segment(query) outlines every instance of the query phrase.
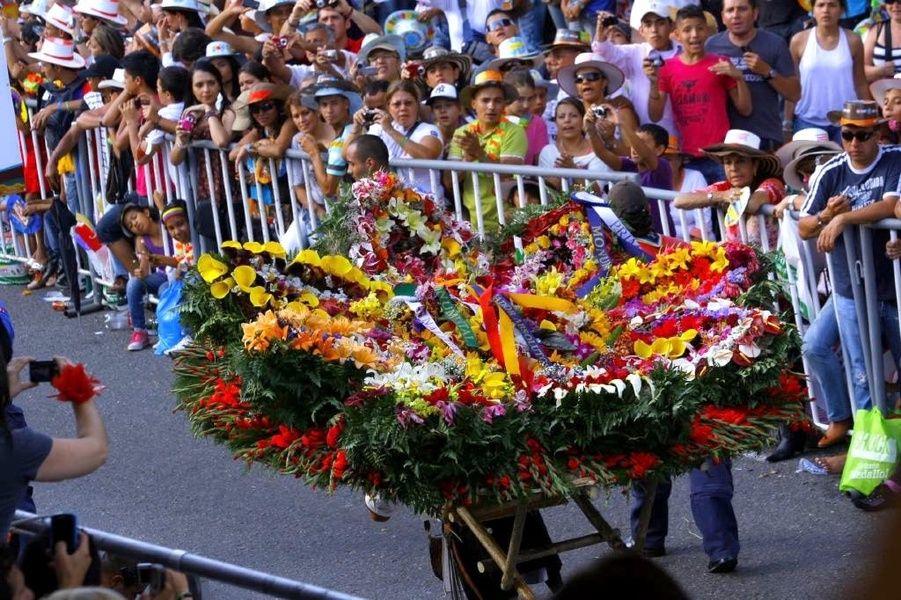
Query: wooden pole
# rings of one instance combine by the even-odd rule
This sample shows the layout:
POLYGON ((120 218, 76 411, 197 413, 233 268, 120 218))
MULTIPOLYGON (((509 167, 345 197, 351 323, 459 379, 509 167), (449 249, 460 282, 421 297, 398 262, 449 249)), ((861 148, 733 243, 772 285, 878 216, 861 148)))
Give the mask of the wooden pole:
MULTIPOLYGON (((458 507, 453 510, 472 532, 481 544, 500 568, 506 566, 507 558, 502 550, 484 528, 472 515, 466 507, 458 507)), ((514 571, 513 582, 521 600, 536 600, 534 594, 531 589, 522 578, 518 571, 514 571)))
POLYGON ((602 516, 585 494, 574 494, 572 499, 578 506, 589 521, 613 550, 625 550, 626 546, 621 537, 618 531, 611 527, 602 516))
POLYGON ((518 573, 517 568, 518 557, 522 540, 527 508, 525 504, 520 504, 516 507, 513 525, 501 582, 501 590, 510 590, 514 574, 518 573))

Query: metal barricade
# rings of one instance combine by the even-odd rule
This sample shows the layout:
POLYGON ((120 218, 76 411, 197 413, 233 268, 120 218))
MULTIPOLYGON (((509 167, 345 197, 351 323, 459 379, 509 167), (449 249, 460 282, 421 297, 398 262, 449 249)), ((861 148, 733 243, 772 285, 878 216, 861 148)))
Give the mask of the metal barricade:
MULTIPOLYGON (((362 600, 361 598, 310 584, 299 582, 180 550, 157 545, 95 529, 81 527, 91 538, 97 548, 115 555, 143 562, 157 563, 174 570, 279 598, 306 600, 362 600)), ((36 535, 44 531, 50 526, 37 515, 17 510, 12 529, 36 535)))

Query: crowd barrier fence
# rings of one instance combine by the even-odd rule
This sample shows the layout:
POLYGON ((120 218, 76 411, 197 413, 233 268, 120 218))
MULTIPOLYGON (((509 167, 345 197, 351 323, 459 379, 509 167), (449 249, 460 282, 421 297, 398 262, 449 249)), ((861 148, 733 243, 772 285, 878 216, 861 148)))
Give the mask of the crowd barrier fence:
MULTIPOLYGON (((227 151, 205 141, 192 141, 185 160, 177 166, 171 164, 172 139, 162 141, 147 164, 137 166, 128 184, 131 191, 162 191, 167 202, 179 197, 187 202, 190 222, 195 223, 200 207, 209 201, 214 236, 203 238, 193 227, 194 247, 209 252, 226 240, 293 240, 298 248, 308 244, 308 235, 314 235, 319 221, 317 203, 312 200, 320 196, 309 155, 290 149, 282 160, 268 159, 264 162, 277 185, 262 184, 245 163, 231 164, 227 151), (222 197, 198 198, 196 194, 201 177, 208 182, 236 180, 234 184, 221 185, 222 197), (268 195, 270 204, 255 201, 268 195)), ((448 209, 464 219, 463 186, 469 181, 477 198, 473 229, 481 235, 488 234, 484 220, 480 185, 491 184, 499 222, 504 225, 510 197, 515 190, 519 207, 527 202, 526 185, 537 185, 539 203, 547 205, 553 180, 564 192, 623 181, 637 181, 635 173, 591 172, 581 169, 546 169, 538 167, 423 160, 391 160, 391 165, 402 176, 414 181, 417 171, 428 170, 429 191, 442 198, 445 194, 441 182, 443 173, 450 173, 451 186, 446 192, 448 209)), ((876 278, 891 274, 875 274, 870 239, 875 229, 891 229, 891 238, 896 240, 901 221, 888 220, 872 225, 845 228, 856 311, 873 402, 888 411, 886 388, 881 383, 897 366, 884 364, 880 324, 874 291, 876 278)), ((78 203, 69 202, 70 207, 96 222, 106 210, 107 178, 110 156, 107 131, 100 127, 81 136, 76 163, 78 203)), ((795 324, 801 335, 823 307, 818 288, 823 270, 830 272, 833 266, 816 251, 815 240, 800 241, 799 253, 804 275, 800 282, 794 269, 787 268, 785 280, 795 324), (802 288, 807 301, 802 308, 802 288)), ((679 210, 670 205, 677 194, 671 191, 644 187, 644 191, 661 215, 671 214, 676 229, 663 217, 663 234, 688 240, 693 227, 699 239, 721 241, 727 230, 723 208, 679 210)), ((738 220, 738 237, 743 241, 757 244, 766 252, 776 249, 765 232, 772 221, 772 206, 764 206, 760 213, 738 220), (756 219, 759 236, 750 237, 746 220, 756 219)), ((828 424, 815 379, 807 377, 814 423, 823 429, 828 424)), ((12 251, 0 247, 5 259, 28 260, 32 257, 31 245, 12 234, 12 251)), ((90 263, 78 262, 82 273, 104 284, 110 284, 109 274, 97 273, 90 263)), ((42 171, 47 155, 36 152, 42 198, 52 193, 42 171)), ((894 267, 896 306, 901 306, 901 271, 896 260, 894 267)), ((798 213, 786 210, 777 227, 797 226, 798 213)), ((847 386, 852 390, 852 373, 846 356, 844 363, 847 386)), ((35 149, 43 146, 40 136, 30 133, 35 149)), ((0 231, 6 240, 8 223, 0 221, 0 231)), ((331 209, 327 197, 320 206, 327 214, 331 209)), ((100 294, 94 294, 92 302, 100 303, 100 294)), ((807 361, 803 360, 806 375, 810 373, 807 361)))
MULTIPOLYGON (((144 562, 156 563, 177 571, 279 598, 303 600, 362 600, 361 598, 309 584, 291 580, 180 550, 157 545, 91 528, 81 527, 91 538, 98 549, 122 557, 144 562)), ((12 530, 32 534, 41 534, 50 525, 40 516, 17 509, 12 530)))

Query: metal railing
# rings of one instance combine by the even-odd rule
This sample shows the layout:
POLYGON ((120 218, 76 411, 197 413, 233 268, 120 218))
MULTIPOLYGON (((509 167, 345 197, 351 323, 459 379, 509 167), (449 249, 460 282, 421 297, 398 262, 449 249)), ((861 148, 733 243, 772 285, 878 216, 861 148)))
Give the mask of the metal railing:
MULTIPOLYGON (((291 580, 180 550, 157 545, 91 528, 81 527, 92 539, 97 548, 118 556, 144 562, 158 563, 173 570, 280 598, 303 600, 362 600, 361 598, 309 584, 291 580)), ((49 528, 45 520, 34 514, 17 510, 12 530, 37 535, 49 528)))

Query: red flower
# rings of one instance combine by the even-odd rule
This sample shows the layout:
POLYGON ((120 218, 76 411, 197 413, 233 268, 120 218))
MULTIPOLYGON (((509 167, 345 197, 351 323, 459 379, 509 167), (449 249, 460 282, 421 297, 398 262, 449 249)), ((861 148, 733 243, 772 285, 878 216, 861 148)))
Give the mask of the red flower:
POLYGON ((575 457, 569 457, 567 464, 568 469, 575 471, 580 467, 581 463, 579 459, 575 457))
POLYGON ((629 474, 632 479, 640 479, 646 476, 649 471, 660 463, 660 459, 655 454, 646 452, 636 452, 631 454, 628 461, 630 467, 629 474))
POLYGON ((652 329, 652 334, 656 337, 661 338, 666 338, 675 337, 678 333, 675 319, 667 319, 662 321, 652 329))
POLYGON ((719 408, 708 404, 702 411, 704 417, 713 420, 717 420, 737 425, 743 425, 747 424, 747 412, 734 408, 719 408))
POLYGON ((690 434, 691 441, 699 445, 707 445, 711 444, 713 437, 713 430, 711 426, 702 423, 697 418, 692 424, 690 434))
POLYGON ((295 441, 301 437, 300 432, 285 425, 279 425, 279 433, 271 437, 271 445, 277 448, 284 449, 288 448, 295 441))
POLYGON ((332 467, 332 472, 335 479, 340 479, 344 476, 348 463, 345 451, 343 449, 337 451, 332 467))
POLYGON ((321 428, 313 428, 306 431, 301 437, 301 444, 309 450, 316 450, 322 447, 326 442, 326 432, 321 428))
POLYGON ((99 380, 87 373, 84 364, 68 364, 64 365, 57 376, 52 378, 51 385, 57 389, 56 399, 79 404, 86 402, 96 396, 104 389, 99 380))
POLYGON ((448 402, 449 398, 449 394, 446 388, 438 388, 423 398, 425 401, 432 405, 436 405, 439 402, 448 402))
POLYGON ((326 441, 327 445, 331 448, 336 448, 338 440, 343 432, 344 426, 344 422, 341 418, 336 424, 329 428, 326 437, 326 441))

